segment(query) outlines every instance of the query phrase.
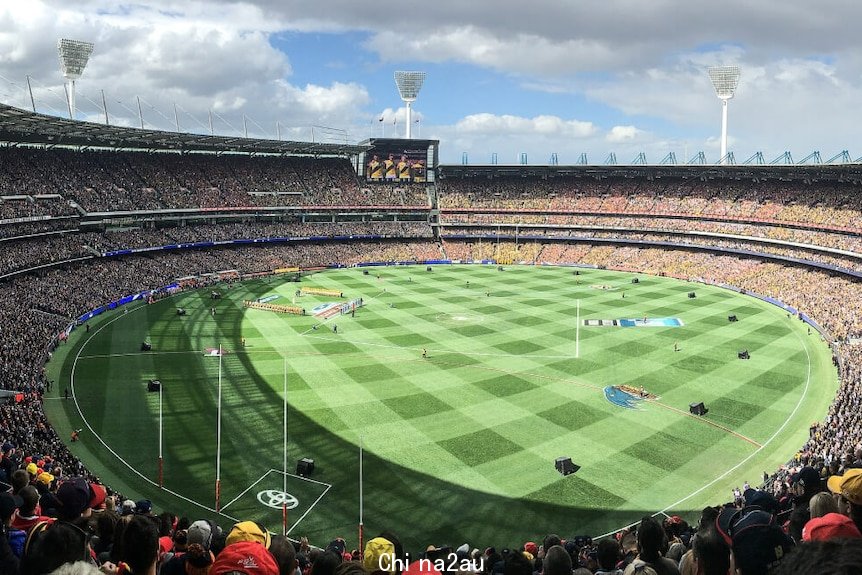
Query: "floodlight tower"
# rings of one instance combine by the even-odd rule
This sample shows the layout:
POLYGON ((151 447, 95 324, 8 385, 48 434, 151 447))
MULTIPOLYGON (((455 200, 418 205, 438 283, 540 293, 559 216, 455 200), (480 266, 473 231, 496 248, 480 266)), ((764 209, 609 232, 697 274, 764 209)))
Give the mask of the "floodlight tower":
POLYGON ((395 81, 401 98, 404 102, 406 106, 406 127, 405 138, 411 139, 412 120, 411 105, 417 98, 425 79, 425 72, 417 71, 396 71, 394 75, 395 81))
POLYGON ((722 125, 720 147, 720 163, 726 163, 727 147, 728 102, 733 96, 738 84, 740 73, 739 67, 735 66, 713 66, 708 68, 708 73, 718 97, 722 103, 722 125))
POLYGON ((61 66, 61 71, 67 82, 67 94, 70 118, 74 120, 75 112, 75 80, 80 78, 87 64, 94 47, 94 43, 67 39, 58 39, 58 50, 61 66))

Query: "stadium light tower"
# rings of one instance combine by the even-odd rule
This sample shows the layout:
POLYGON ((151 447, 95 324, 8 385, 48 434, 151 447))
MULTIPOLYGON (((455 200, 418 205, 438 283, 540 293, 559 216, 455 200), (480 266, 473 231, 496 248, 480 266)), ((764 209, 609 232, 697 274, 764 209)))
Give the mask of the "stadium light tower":
POLYGON ((718 97, 722 103, 722 125, 720 147, 720 163, 726 163, 727 147, 728 102, 733 96, 738 84, 740 73, 739 67, 735 66, 713 66, 708 68, 708 73, 718 97))
POLYGON ((61 66, 61 71, 67 82, 67 94, 70 117, 70 119, 74 119, 76 109, 75 104, 75 80, 80 78, 87 64, 94 47, 94 43, 67 39, 58 39, 58 50, 61 66))
POLYGON ((411 104, 416 100, 424 82, 425 76, 425 72, 415 71, 396 71, 394 75, 395 81, 401 98, 404 102, 406 106, 406 129, 405 136, 408 140, 411 138, 412 121, 411 104))

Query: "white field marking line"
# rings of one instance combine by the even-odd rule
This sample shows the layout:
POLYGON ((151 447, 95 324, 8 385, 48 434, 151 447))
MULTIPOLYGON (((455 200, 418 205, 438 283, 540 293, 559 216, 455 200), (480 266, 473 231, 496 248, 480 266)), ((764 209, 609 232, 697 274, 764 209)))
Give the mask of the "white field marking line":
POLYGON ((326 488, 314 502, 287 531, 287 535, 306 517, 319 502, 328 492, 331 488, 331 485, 326 488))
MULTIPOLYGON (((286 473, 287 477, 290 477, 323 486, 329 488, 333 485, 324 482, 301 476, 290 473, 286 473)), ((283 470, 273 469, 268 470, 278 474, 286 475, 283 470)))
POLYGON ((261 475, 261 477, 240 493, 233 499, 221 507, 222 511, 245 495, 249 491, 262 481, 269 475, 272 470, 269 470, 261 475))
MULTIPOLYGON (((81 356, 81 353, 91 340, 95 336, 106 327, 127 315, 124 313, 110 320, 91 333, 79 350, 74 360, 70 376, 70 381, 71 397, 75 404, 75 408, 88 431, 115 457, 124 465, 136 475, 153 486, 158 487, 158 484, 144 475, 127 462, 115 451, 110 447, 98 433, 96 433, 83 413, 75 395, 75 374, 77 363, 81 356)), ((162 486, 161 490, 187 502, 213 513, 218 513, 215 509, 200 503, 162 486)), ((132 313, 146 306, 146 304, 131 309, 132 313)), ((237 519, 228 515, 222 513, 220 514, 236 522, 237 519)))
MULTIPOLYGON (((799 332, 793 331, 797 338, 802 343, 806 354, 808 366, 807 369, 807 375, 805 387, 795 407, 783 423, 767 441, 737 464, 698 489, 653 515, 654 517, 676 507, 690 498, 695 496, 716 483, 746 463, 770 444, 784 429, 793 418, 807 395, 810 387, 811 379, 811 359, 808 346, 798 333, 799 332)), ((607 537, 619 531, 619 529, 596 537, 596 539, 607 537)))

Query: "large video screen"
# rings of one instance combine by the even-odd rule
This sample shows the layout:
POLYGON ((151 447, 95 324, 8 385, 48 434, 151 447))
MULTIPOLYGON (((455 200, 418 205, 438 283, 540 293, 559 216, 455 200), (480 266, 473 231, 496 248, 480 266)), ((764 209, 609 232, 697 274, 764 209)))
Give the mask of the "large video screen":
POLYGON ((390 182, 394 183, 425 182, 427 177, 427 165, 428 151, 427 144, 423 147, 414 146, 409 147, 380 143, 365 153, 365 179, 370 182, 390 182))

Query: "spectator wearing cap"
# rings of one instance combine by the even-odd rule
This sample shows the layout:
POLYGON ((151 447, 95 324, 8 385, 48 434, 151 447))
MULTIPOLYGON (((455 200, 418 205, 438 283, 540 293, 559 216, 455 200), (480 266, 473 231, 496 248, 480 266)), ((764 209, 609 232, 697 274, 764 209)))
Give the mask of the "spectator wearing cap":
POLYGON ((246 575, 279 575, 279 568, 273 555, 259 541, 240 540, 225 547, 217 556, 210 570, 210 575, 225 575, 229 574, 246 575))
POLYGON ((822 490, 822 480, 820 474, 813 467, 805 466, 792 476, 792 483, 794 490, 795 497, 793 501, 795 507, 807 506, 812 496, 822 490))
POLYGON ((39 493, 35 487, 28 485, 23 488, 19 493, 22 503, 19 508, 15 510, 11 522, 13 528, 26 531, 41 521, 53 521, 53 519, 40 514, 38 509, 39 505, 39 493))
POLYGON ((680 575, 677 565, 672 561, 662 556, 662 550, 666 544, 666 537, 663 527, 654 518, 647 516, 642 519, 637 531, 637 544, 638 554, 634 561, 625 568, 624 575, 630 575, 637 572, 645 566, 653 569, 659 575, 680 575))
POLYGON ((393 573, 396 571, 395 566, 396 552, 394 544, 388 539, 380 536, 370 539, 366 544, 363 557, 363 566, 368 573, 393 573))
POLYGON ((339 537, 329 543, 326 548, 326 551, 330 551, 334 553, 340 557, 340 561, 350 561, 352 558, 351 554, 346 552, 346 544, 343 538, 339 537))
POLYGON ((208 521, 200 520, 191 524, 187 530, 182 530, 185 535, 185 552, 176 554, 162 566, 161 575, 208 575, 215 558, 211 549, 213 534, 213 527, 208 521))
POLYGON ((136 514, 149 515, 152 510, 152 504, 150 500, 144 499, 136 502, 134 511, 136 514))
POLYGON ((89 483, 84 478, 75 478, 64 481, 58 489, 56 497, 58 502, 56 512, 58 518, 65 521, 73 521, 82 517, 89 517, 91 513, 90 503, 94 496, 89 483))
POLYGON ((834 476, 830 477, 827 483, 828 489, 834 494, 838 495, 838 503, 839 511, 849 516, 858 529, 862 532, 862 469, 853 468, 848 470, 841 476, 834 476))
POLYGON ((862 539, 862 534, 849 517, 836 513, 829 513, 823 516, 811 519, 804 527, 802 533, 802 538, 804 542, 817 541, 824 541, 842 538, 862 539))
POLYGON ((774 515, 755 507, 750 507, 742 509, 726 508, 721 511, 715 522, 718 533, 731 547, 733 560, 739 575, 767 575, 775 570, 783 558, 793 548, 793 540, 778 526, 774 515))
POLYGON ((268 550, 271 542, 271 534, 264 528, 255 522, 251 521, 244 521, 236 523, 228 534, 225 543, 228 546, 238 542, 245 541, 257 542, 262 545, 268 550))
POLYGON ((122 502, 121 509, 121 515, 125 516, 131 514, 135 512, 136 506, 135 501, 127 499, 122 502))

